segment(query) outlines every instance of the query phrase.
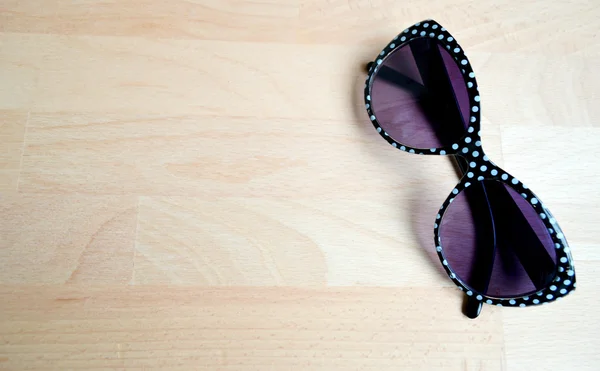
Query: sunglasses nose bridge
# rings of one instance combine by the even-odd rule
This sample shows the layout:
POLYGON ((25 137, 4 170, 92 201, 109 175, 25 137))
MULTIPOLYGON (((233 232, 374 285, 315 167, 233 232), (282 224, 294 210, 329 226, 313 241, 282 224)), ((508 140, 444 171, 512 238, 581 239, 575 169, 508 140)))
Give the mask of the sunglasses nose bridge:
POLYGON ((475 132, 474 128, 471 127, 463 137, 456 143, 452 144, 451 148, 453 152, 457 155, 467 159, 467 160, 472 161, 478 162, 483 161, 488 161, 487 155, 485 155, 480 136, 479 137, 479 132, 475 132))

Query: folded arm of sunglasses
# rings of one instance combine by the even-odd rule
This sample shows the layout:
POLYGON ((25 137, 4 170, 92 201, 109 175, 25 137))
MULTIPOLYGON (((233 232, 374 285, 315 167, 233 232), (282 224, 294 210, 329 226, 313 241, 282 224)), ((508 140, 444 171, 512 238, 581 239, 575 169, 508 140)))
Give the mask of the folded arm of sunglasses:
MULTIPOLYGON (((379 79, 380 78, 401 87, 405 90, 411 92, 414 96, 419 96, 427 92, 427 90, 425 86, 407 76, 396 70, 392 68, 385 66, 381 66, 377 75, 379 79)), ((367 63, 367 69, 370 69, 373 62, 367 63)))

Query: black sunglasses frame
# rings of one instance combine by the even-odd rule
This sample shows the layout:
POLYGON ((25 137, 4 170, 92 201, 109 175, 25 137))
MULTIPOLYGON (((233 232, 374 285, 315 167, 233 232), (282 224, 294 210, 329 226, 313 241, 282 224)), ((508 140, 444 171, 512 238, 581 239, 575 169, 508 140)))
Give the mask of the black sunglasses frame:
POLYGON ((480 134, 481 117, 480 100, 477 83, 471 65, 462 48, 451 34, 436 21, 429 19, 415 24, 402 32, 391 41, 368 67, 368 75, 364 90, 365 106, 371 122, 383 138, 393 146, 403 151, 424 155, 452 155, 457 159, 463 175, 455 188, 443 203, 434 223, 434 245, 443 268, 456 286, 468 296, 466 315, 473 318, 478 316, 483 303, 500 306, 519 307, 533 306, 554 301, 567 295, 576 288, 575 272, 570 248, 560 227, 550 212, 536 195, 524 184, 488 159, 483 150, 480 134), (439 233, 439 225, 445 212, 456 196, 474 181, 494 180, 504 184, 521 194, 533 208, 548 230, 556 249, 556 269, 554 277, 547 286, 526 296, 508 297, 493 297, 474 290, 463 283, 449 265, 444 255, 444 249, 439 233), (415 148, 396 141, 380 126, 371 103, 372 81, 388 56, 417 38, 431 38, 448 50, 461 70, 467 87, 471 114, 469 125, 464 135, 452 145, 431 149, 415 148))

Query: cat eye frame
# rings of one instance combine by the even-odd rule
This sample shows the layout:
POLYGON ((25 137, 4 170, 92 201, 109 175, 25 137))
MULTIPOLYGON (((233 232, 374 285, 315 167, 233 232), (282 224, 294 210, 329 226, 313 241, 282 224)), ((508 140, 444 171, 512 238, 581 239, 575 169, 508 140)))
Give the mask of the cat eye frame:
POLYGON ((575 272, 569 246, 556 220, 540 199, 526 185, 491 161, 484 152, 480 134, 481 116, 481 101, 474 72, 464 50, 446 29, 432 19, 414 24, 396 36, 368 66, 368 75, 364 91, 366 108, 370 120, 382 137, 393 146, 405 152, 424 155, 447 155, 455 158, 462 178, 441 206, 433 224, 434 245, 443 267, 449 277, 467 297, 465 313, 470 319, 479 316, 483 303, 500 306, 519 307, 534 306, 554 301, 567 295, 576 288, 575 272))

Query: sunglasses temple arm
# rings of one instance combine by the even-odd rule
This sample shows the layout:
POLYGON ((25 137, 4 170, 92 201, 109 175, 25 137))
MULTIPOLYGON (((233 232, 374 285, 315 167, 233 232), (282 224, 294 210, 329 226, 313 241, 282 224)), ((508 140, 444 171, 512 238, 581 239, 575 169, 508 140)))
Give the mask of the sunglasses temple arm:
MULTIPOLYGON (((405 90, 410 92, 416 96, 422 95, 426 90, 425 86, 421 84, 402 73, 394 69, 384 65, 383 65, 378 68, 377 78, 394 84, 401 87, 405 90)), ((375 62, 369 62, 366 67, 367 73, 371 68, 375 62)))
MULTIPOLYGON (((465 295, 465 300, 463 306, 463 312, 468 318, 475 319, 480 315, 483 305, 482 301, 476 300, 474 296, 469 296, 465 295)), ((458 156, 453 156, 455 163, 457 172, 460 178, 468 171, 468 165, 467 160, 463 158, 458 156)), ((491 274, 491 270, 489 273, 491 274)))

